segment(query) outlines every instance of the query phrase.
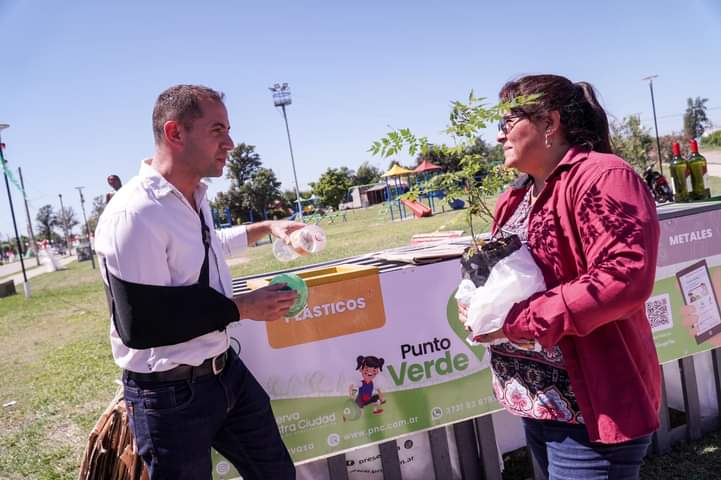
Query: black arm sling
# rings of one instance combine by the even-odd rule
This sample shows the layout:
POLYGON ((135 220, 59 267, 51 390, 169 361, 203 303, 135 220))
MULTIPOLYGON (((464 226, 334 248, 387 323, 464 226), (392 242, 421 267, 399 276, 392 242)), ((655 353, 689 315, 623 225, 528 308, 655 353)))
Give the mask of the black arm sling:
POLYGON ((239 312, 233 301, 209 286, 209 260, 210 232, 201 209, 199 213, 201 224, 201 233, 205 251, 204 261, 196 284, 187 286, 160 286, 140 284, 123 280, 110 273, 104 260, 107 282, 105 287, 109 308, 116 330, 124 345, 136 349, 145 349, 181 343, 216 330, 221 331, 230 323, 239 320, 239 312))

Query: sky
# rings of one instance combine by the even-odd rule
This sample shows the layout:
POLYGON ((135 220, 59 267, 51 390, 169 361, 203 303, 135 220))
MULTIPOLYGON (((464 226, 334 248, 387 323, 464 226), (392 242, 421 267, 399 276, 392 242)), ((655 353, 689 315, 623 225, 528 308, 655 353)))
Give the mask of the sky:
MULTIPOLYGON (((293 95, 288 117, 301 190, 329 167, 357 167, 365 161, 385 170, 388 160, 370 156, 368 146, 392 128, 405 128, 442 142, 451 100, 466 98, 470 90, 493 101, 504 82, 527 73, 555 73, 594 84, 611 119, 639 113, 643 124, 654 132, 649 85, 641 78, 657 73, 654 90, 660 134, 680 131, 687 97, 708 97, 709 117, 721 127, 721 2, 716 0, 564 1, 369 1, 356 3, 333 1, 177 1, 71 2, 0 0, 1 63, 0 88, 0 123, 11 124, 2 134, 6 157, 15 175, 21 166, 33 223, 38 209, 48 203, 59 209, 59 194, 82 220, 77 186, 83 186, 88 215, 94 197, 110 191, 104 180, 113 172, 126 181, 137 173, 141 160, 154 154, 150 112, 159 92, 177 83, 200 83, 225 92, 234 141, 255 145, 265 167, 272 168, 285 189, 293 189, 291 162, 282 114, 274 107, 268 87, 277 82, 288 82, 293 95)), ((13 236, 7 195, 4 189, 0 195, 0 234, 13 236)), ((11 185, 19 231, 27 232, 21 194, 11 185)), ((229 189, 228 179, 213 179, 208 197, 229 189)), ((495 132, 488 130, 485 140, 494 142, 495 132)))

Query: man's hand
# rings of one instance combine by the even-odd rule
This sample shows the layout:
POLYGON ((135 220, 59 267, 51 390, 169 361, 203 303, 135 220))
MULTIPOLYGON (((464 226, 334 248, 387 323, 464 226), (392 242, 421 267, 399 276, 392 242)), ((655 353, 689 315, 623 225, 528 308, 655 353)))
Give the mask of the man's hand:
POLYGON ((250 319, 260 321, 274 321, 283 318, 295 301, 297 294, 294 290, 284 290, 287 284, 279 283, 236 296, 233 299, 239 311, 240 319, 250 319))
MULTIPOLYGON (((684 305, 680 311, 682 324, 688 329, 691 336, 693 337, 697 336, 696 325, 698 318, 695 306, 692 304, 690 305, 684 305)), ((717 299, 721 299, 721 270, 718 270, 711 274, 713 286, 715 290, 717 299)), ((706 341, 715 346, 721 346, 721 334, 717 334, 706 341)))
POLYGON ((250 246, 266 235, 271 234, 289 243, 289 236, 292 232, 300 229, 306 226, 306 224, 299 222, 283 220, 270 220, 251 224, 246 227, 248 242, 250 246))
POLYGON ((300 229, 305 227, 306 224, 299 222, 283 220, 270 221, 270 233, 274 236, 283 240, 287 243, 290 241, 289 236, 292 232, 300 229))

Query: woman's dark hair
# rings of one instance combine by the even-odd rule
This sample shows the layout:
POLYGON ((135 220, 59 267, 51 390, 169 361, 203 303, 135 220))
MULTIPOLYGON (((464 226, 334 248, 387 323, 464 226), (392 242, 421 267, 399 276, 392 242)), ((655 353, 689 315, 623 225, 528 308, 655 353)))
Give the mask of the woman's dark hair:
POLYGON ((357 365, 356 370, 360 370, 365 367, 374 368, 378 368, 381 372, 384 363, 384 359, 373 356, 357 356, 357 365))
POLYGON ((561 127, 567 141, 572 145, 584 145, 598 152, 605 153, 612 153, 609 137, 609 128, 606 113, 599 103, 593 86, 586 82, 572 82, 566 78, 558 75, 545 74, 524 76, 504 84, 499 94, 501 100, 508 101, 516 97, 534 94, 540 94, 539 98, 533 103, 512 109, 511 114, 523 117, 539 117, 554 111, 559 111, 561 127))

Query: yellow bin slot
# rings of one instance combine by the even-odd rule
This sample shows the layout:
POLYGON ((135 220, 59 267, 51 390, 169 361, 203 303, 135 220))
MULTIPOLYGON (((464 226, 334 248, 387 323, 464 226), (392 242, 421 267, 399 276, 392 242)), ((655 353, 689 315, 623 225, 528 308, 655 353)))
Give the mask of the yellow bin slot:
MULTIPOLYGON (((378 268, 373 266, 367 266, 346 264, 317 269, 311 269, 293 273, 303 279, 309 288, 315 286, 368 276, 378 274, 378 268)), ((266 277, 262 278, 251 279, 246 282, 248 287, 252 290, 260 288, 268 285, 273 277, 266 277)))

